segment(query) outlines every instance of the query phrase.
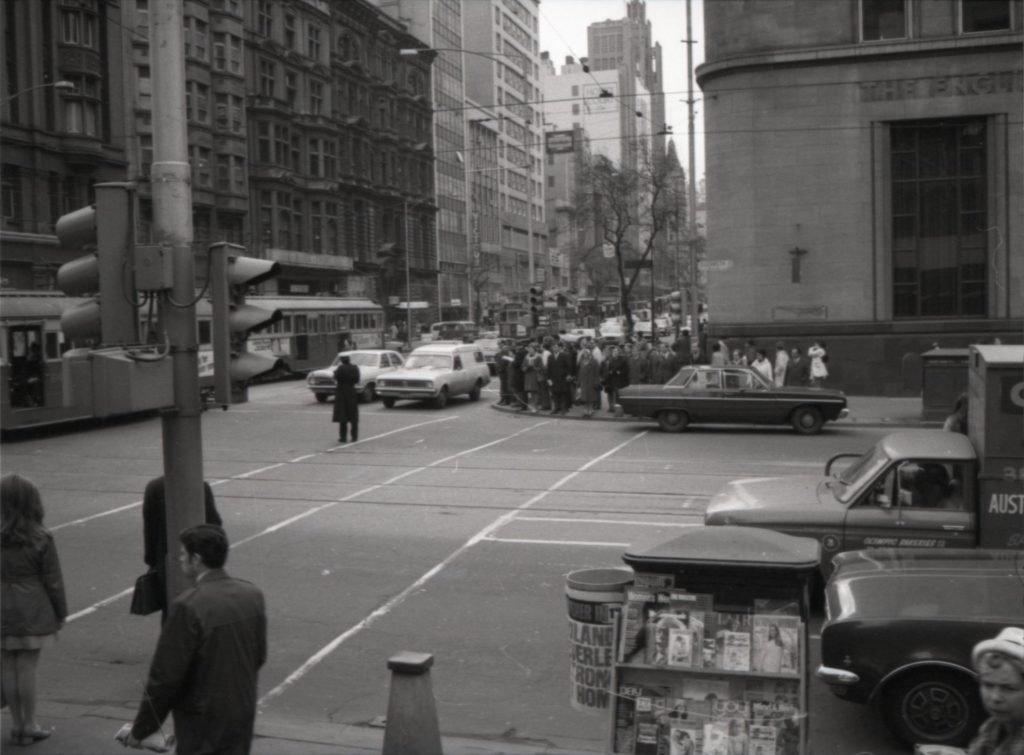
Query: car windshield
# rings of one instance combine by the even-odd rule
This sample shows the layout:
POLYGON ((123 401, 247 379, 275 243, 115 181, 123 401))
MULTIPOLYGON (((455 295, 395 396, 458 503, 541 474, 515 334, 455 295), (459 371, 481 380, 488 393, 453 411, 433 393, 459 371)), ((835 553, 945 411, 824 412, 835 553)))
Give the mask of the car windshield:
POLYGON ((667 385, 683 387, 688 382, 695 371, 693 367, 684 367, 673 377, 668 381, 667 385))
MULTIPOLYGON (((352 352, 347 354, 350 358, 350 362, 355 365, 362 366, 378 366, 379 362, 378 354, 365 352, 352 352)), ((341 355, 338 355, 331 366, 338 366, 341 362, 341 355)))
POLYGON ((451 367, 451 357, 444 354, 413 354, 405 361, 405 367, 410 369, 423 368, 436 368, 447 369, 451 367))
POLYGON ((839 484, 834 491, 836 498, 840 501, 845 503, 853 499, 868 482, 875 477, 878 472, 891 461, 879 445, 877 446, 840 472, 835 479, 839 484))

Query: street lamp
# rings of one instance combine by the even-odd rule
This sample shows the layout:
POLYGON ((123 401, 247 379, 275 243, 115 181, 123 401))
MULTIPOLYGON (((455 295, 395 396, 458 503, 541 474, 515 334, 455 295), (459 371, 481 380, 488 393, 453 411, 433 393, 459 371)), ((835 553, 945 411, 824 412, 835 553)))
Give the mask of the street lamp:
POLYGON ((58 90, 67 91, 75 91, 77 88, 73 82, 65 80, 46 83, 31 86, 7 97, 6 100, 9 103, 18 97, 29 92, 40 89, 51 87, 58 90))

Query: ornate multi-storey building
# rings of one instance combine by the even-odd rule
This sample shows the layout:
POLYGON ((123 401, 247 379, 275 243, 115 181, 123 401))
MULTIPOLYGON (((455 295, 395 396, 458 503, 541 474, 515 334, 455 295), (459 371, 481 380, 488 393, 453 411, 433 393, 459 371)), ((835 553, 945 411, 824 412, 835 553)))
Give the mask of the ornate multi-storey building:
MULTIPOLYGON (((385 272, 397 256, 408 256, 412 301, 435 307, 437 258, 434 197, 431 76, 429 61, 401 57, 399 50, 423 44, 368 0, 186 0, 184 6, 185 104, 192 183, 194 241, 199 256, 212 242, 229 241, 247 246, 250 254, 278 261, 284 271, 273 283, 281 293, 370 296, 386 303, 385 272)), ((102 180, 130 180, 139 187, 139 241, 147 241, 152 212, 148 178, 153 156, 151 106, 154 96, 149 50, 150 0, 42 0, 37 3, 7 3, 3 17, 5 45, 3 275, 7 286, 49 288, 65 253, 54 244, 53 223, 61 213, 90 201, 90 185, 102 180)))

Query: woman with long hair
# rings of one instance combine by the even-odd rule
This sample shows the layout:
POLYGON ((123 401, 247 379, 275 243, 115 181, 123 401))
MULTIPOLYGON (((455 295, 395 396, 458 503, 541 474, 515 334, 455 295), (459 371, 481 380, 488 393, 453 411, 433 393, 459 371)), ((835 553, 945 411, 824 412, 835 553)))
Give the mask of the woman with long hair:
POLYGON ((50 736, 50 731, 42 729, 36 721, 36 671, 41 649, 52 645, 68 613, 61 570, 53 537, 43 525, 44 513, 39 491, 31 481, 16 474, 8 474, 0 478, 0 550, 2 557, 0 576, 0 648, 2 652, 2 688, 12 716, 12 744, 27 745, 50 736))

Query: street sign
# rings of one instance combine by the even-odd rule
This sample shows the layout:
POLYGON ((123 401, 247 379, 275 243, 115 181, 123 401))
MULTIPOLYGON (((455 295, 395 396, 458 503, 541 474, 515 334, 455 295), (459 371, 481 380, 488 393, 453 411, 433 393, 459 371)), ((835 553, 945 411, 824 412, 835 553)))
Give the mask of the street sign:
POLYGON ((700 271, 721 271, 729 269, 733 266, 733 261, 728 259, 722 260, 702 260, 698 261, 697 266, 700 271))

